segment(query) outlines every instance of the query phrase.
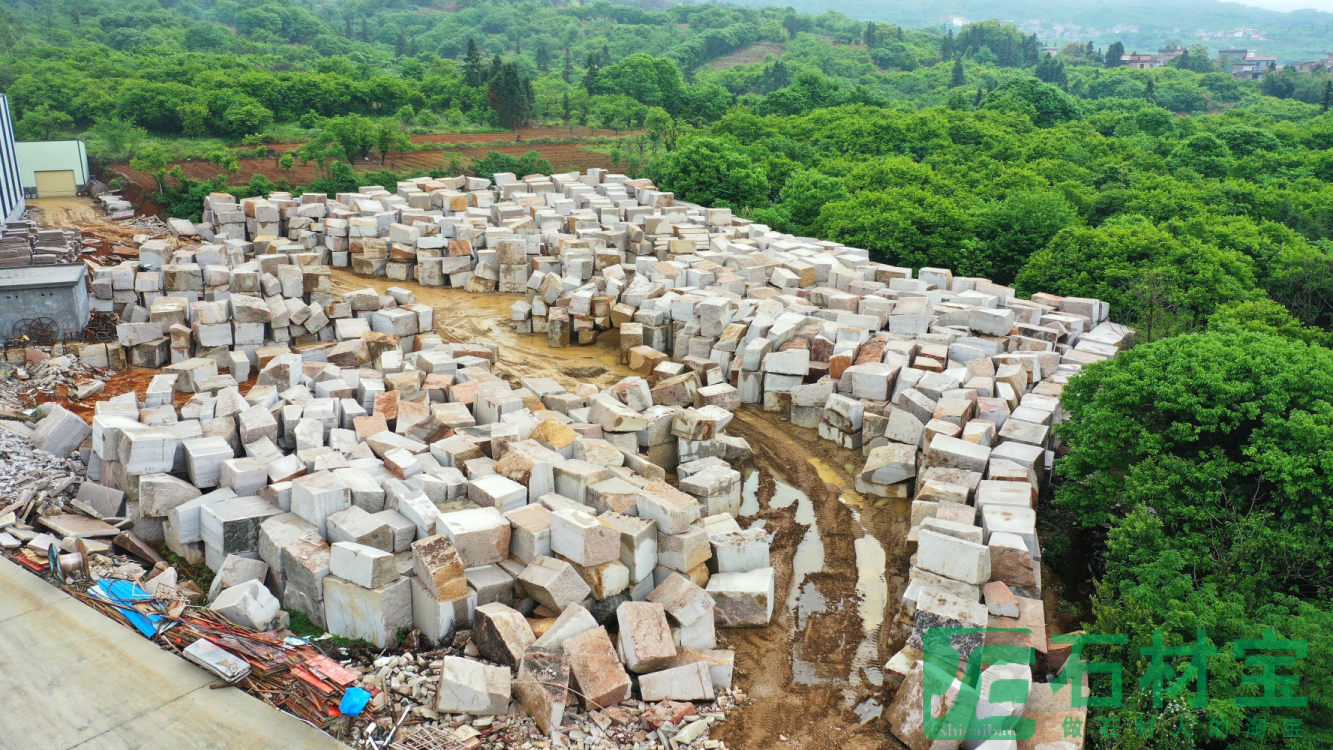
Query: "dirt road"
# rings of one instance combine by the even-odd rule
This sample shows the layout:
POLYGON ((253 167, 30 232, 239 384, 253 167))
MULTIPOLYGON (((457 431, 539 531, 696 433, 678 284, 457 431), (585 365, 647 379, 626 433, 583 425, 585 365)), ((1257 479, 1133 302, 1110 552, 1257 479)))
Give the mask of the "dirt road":
POLYGON ((44 228, 81 230, 86 245, 97 247, 107 253, 116 245, 134 246, 133 238, 139 234, 157 235, 166 233, 164 229, 154 233, 128 223, 107 220, 91 198, 76 196, 63 198, 30 199, 27 203, 28 208, 36 213, 38 220, 44 228))
MULTIPOLYGON (((869 748, 895 744, 879 721, 883 664, 891 655, 885 621, 891 617, 906 580, 908 507, 871 508, 852 489, 851 469, 861 463, 859 455, 817 439, 812 431, 794 427, 777 416, 746 407, 737 414, 728 430, 749 440, 756 455, 747 477, 744 513, 762 521, 774 536, 771 554, 777 577, 773 624, 763 629, 725 631, 722 636, 736 652, 737 682, 751 698, 715 732, 732 747, 869 748)), ((524 376, 550 376, 569 386, 583 381, 605 387, 632 373, 618 361, 616 333, 608 332, 590 347, 549 348, 543 335, 516 335, 508 321, 509 306, 519 298, 514 295, 482 295, 360 276, 334 268, 333 283, 336 293, 371 287, 381 291, 396 285, 413 289, 419 302, 435 307, 438 332, 448 341, 484 341, 499 344, 501 355, 495 371, 515 381, 524 376)))

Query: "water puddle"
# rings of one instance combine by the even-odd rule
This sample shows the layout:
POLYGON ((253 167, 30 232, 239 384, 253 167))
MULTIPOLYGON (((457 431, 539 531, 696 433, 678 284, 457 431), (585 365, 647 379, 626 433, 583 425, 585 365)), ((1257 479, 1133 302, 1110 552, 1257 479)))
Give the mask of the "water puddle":
MULTIPOLYGON (((888 594, 888 587, 886 575, 886 553, 882 544, 872 535, 868 533, 854 542, 858 574, 857 589, 861 596, 858 608, 866 633, 878 632, 883 620, 888 594)), ((858 521, 860 514, 854 514, 858 521)))
POLYGON ((806 460, 816 471, 822 481, 837 488, 840 494, 839 501, 850 506, 860 508, 866 505, 864 498, 861 494, 847 484, 838 472, 817 457, 810 457, 806 460))
MULTIPOLYGON (((806 529, 792 556, 792 579, 785 603, 794 618, 793 633, 800 634, 822 623, 811 621, 824 614, 836 614, 854 606, 862 631, 860 637, 848 638, 857 645, 847 662, 848 674, 830 674, 830 660, 805 658, 799 636, 793 641, 791 661, 793 680, 801 685, 840 684, 846 706, 865 722, 878 716, 882 706, 874 698, 862 700, 867 689, 882 687, 884 680, 878 653, 878 637, 888 596, 885 549, 878 539, 866 530, 857 508, 862 496, 847 487, 838 473, 814 457, 810 461, 823 480, 840 489, 842 501, 851 506, 853 519, 863 532, 854 542, 857 576, 854 597, 829 597, 811 576, 826 570, 826 551, 812 499, 776 474, 772 474, 774 491, 767 504, 768 509, 792 509, 792 519, 806 529)), ((762 510, 759 498, 760 470, 752 470, 744 477, 742 515, 751 516, 762 510)))
POLYGON ((760 509, 758 496, 759 470, 752 468, 747 468, 745 474, 742 489, 742 502, 740 513, 742 517, 752 517, 758 513, 760 509))
POLYGON ((876 699, 872 698, 868 698, 857 705, 853 710, 860 720, 860 724, 865 724, 876 719, 881 715, 882 709, 882 704, 876 699))

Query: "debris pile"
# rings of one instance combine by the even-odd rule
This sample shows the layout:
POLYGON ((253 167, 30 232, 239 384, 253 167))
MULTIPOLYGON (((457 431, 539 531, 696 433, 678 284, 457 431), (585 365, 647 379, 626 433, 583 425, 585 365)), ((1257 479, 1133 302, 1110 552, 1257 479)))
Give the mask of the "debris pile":
POLYGON ((13 351, 23 358, 19 364, 0 363, 0 417, 11 418, 40 402, 54 400, 63 396, 71 400, 84 400, 103 391, 105 380, 114 374, 104 368, 95 367, 71 354, 52 356, 44 349, 32 347, 13 351))
POLYGON ((70 454, 86 436, 80 437, 76 426, 74 436, 55 435, 49 430, 37 430, 25 424, 9 420, 0 420, 0 549, 14 549, 33 536, 26 523, 28 519, 62 512, 80 489, 87 472, 83 462, 70 454), (68 449, 70 437, 78 438, 68 449), (64 453, 48 452, 47 447, 64 453))

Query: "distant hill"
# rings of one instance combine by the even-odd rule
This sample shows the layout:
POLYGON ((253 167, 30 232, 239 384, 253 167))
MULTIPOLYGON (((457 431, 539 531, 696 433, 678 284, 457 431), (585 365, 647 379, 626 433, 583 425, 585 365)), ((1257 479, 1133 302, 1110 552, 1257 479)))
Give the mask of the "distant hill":
POLYGON ((1207 44, 1213 50, 1230 47, 1255 48, 1263 54, 1277 56, 1283 63, 1320 57, 1333 49, 1333 13, 1314 11, 1277 12, 1218 0, 1124 0, 1112 3, 1095 3, 1078 0, 881 0, 726 0, 732 4, 753 7, 780 4, 810 15, 833 11, 861 20, 884 21, 912 28, 952 26, 993 18, 1012 22, 1047 43, 1094 42, 1101 46, 1120 39, 1128 49, 1148 50, 1170 41, 1207 44))

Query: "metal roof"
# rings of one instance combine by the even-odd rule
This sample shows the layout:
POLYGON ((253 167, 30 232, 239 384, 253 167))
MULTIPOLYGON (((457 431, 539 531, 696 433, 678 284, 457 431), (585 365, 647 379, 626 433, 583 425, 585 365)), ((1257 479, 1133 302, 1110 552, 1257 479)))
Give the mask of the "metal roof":
POLYGON ((18 290, 56 286, 61 287, 72 286, 82 282, 88 270, 85 263, 44 265, 10 268, 0 268, 0 290, 18 290))

